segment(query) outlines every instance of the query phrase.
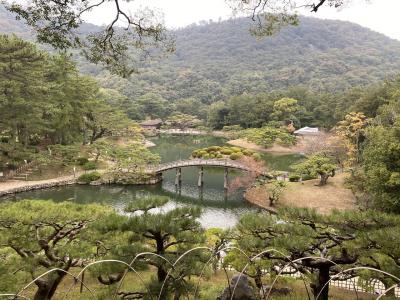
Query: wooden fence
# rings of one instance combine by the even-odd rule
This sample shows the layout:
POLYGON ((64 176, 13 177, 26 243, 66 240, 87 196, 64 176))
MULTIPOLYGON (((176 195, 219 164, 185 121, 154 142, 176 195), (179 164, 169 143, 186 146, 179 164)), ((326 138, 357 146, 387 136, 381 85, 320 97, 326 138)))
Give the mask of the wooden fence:
POLYGON ((0 181, 4 181, 12 178, 24 172, 28 169, 33 167, 34 166, 34 162, 30 162, 25 164, 24 164, 20 166, 16 169, 15 170, 11 170, 3 175, 4 176, 0 176, 0 181))

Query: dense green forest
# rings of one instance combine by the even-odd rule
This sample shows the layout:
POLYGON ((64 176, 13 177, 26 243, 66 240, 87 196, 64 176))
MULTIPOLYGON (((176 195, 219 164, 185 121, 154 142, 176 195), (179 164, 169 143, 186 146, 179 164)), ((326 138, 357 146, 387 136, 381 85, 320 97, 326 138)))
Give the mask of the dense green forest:
MULTIPOLYGON (((257 93, 280 89, 285 89, 291 86, 302 85, 318 90, 326 90, 330 91, 341 90, 357 85, 364 85, 383 79, 389 75, 397 72, 400 62, 397 54, 400 48, 399 42, 351 23, 310 18, 304 18, 298 27, 287 28, 276 36, 259 40, 249 35, 250 20, 242 19, 192 26, 176 31, 176 52, 169 59, 157 61, 143 67, 139 75, 132 77, 132 86, 125 86, 126 90, 132 90, 138 93, 156 91, 169 100, 191 97, 195 97, 205 103, 211 103, 229 96, 245 93, 257 93)), ((119 88, 116 83, 109 86, 119 88)))
MULTIPOLYGON (((273 102, 285 97, 298 99, 300 107, 297 126, 312 125, 330 128, 345 115, 349 101, 343 100, 349 97, 354 101, 359 101, 361 90, 353 87, 369 85, 393 78, 400 68, 400 58, 397 54, 400 50, 400 43, 383 35, 349 22, 323 20, 303 17, 299 26, 286 28, 279 35, 258 40, 249 34, 250 19, 239 19, 220 22, 204 22, 200 25, 193 25, 173 32, 176 39, 176 52, 167 57, 154 58, 142 61, 138 66, 138 73, 133 75, 128 79, 121 78, 85 61, 77 52, 73 54, 81 72, 94 76, 103 88, 103 92, 108 101, 124 110, 131 119, 139 120, 148 117, 158 117, 165 118, 174 112, 193 114, 204 120, 208 119, 209 125, 215 128, 221 128, 226 125, 240 125, 244 127, 258 127, 272 120, 264 109, 272 109, 273 102), (251 112, 243 114, 240 104, 244 98, 257 103, 246 107, 250 110, 253 106, 257 114, 256 119, 251 112), (221 120, 215 121, 215 109, 223 109, 219 115, 221 120), (258 107, 265 107, 261 112, 258 107)), ((32 36, 27 28, 4 9, 0 7, 1 31, 7 33, 13 32, 32 41, 32 36)), ((94 25, 85 24, 80 30, 83 34, 90 32, 94 25)))
MULTIPOLYGON (((40 50, 32 43, 23 40, 15 36, 0 35, 0 113, 0 169, 14 168, 24 162, 31 161, 49 162, 56 163, 56 155, 64 163, 72 157, 77 158, 83 146, 93 144, 100 139, 118 132, 141 138, 137 124, 128 118, 125 113, 109 104, 101 92, 97 83, 91 77, 80 75, 74 63, 67 54, 51 55, 44 51, 40 50)), ((97 153, 106 146, 97 145, 97 153)))

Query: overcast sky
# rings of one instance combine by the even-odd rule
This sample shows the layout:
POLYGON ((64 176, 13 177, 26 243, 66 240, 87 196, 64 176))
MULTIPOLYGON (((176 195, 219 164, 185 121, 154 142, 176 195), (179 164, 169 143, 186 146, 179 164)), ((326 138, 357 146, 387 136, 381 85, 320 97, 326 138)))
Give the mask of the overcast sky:
MULTIPOLYGON (((333 8, 323 7, 316 13, 311 13, 306 10, 299 10, 300 14, 310 15, 321 18, 345 20, 356 23, 396 39, 400 40, 400 0, 352 0, 352 4, 338 10, 333 8)), ((232 11, 224 0, 136 0, 126 4, 125 8, 129 10, 133 13, 138 7, 144 7, 155 8, 162 12, 167 27, 172 28, 182 27, 203 20, 207 20, 211 19, 216 21, 220 18, 225 19, 232 17, 232 11)), ((106 6, 97 9, 86 18, 89 22, 99 25, 107 23, 114 15, 113 10, 106 6)))

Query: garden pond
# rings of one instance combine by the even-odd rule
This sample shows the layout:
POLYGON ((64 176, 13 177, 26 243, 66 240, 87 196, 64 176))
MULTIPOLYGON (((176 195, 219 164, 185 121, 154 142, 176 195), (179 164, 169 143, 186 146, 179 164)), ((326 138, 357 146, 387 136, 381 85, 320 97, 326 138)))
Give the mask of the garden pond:
MULTIPOLYGON (((175 170, 168 171, 163 174, 163 181, 157 185, 139 186, 105 185, 101 186, 76 185, 20 193, 9 197, 16 199, 52 199, 56 201, 73 201, 79 203, 99 203, 112 206, 120 210, 128 203, 141 197, 154 195, 170 197, 170 202, 162 209, 169 209, 179 206, 191 205, 200 206, 203 211, 200 221, 205 228, 216 227, 225 228, 234 226, 242 214, 260 210, 258 208, 245 201, 243 197, 243 190, 238 190, 233 193, 225 193, 223 186, 223 176, 224 170, 220 168, 204 168, 204 185, 202 189, 197 187, 198 173, 198 167, 182 168, 182 186, 177 190, 174 184, 175 176, 175 170)), ((226 145, 227 140, 221 137, 207 136, 180 136, 166 135, 150 139, 156 146, 152 147, 151 151, 160 155, 162 162, 166 162, 189 158, 193 150, 214 145, 219 146, 226 145)), ((291 165, 301 159, 301 155, 293 154, 280 155, 265 153, 260 153, 269 170, 288 171, 291 165)), ((242 174, 237 171, 229 171, 229 180, 242 174)))

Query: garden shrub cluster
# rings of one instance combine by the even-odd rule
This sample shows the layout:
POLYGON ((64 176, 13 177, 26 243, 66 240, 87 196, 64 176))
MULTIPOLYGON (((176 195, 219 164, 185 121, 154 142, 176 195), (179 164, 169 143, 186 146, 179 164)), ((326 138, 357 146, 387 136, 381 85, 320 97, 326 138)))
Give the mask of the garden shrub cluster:
POLYGON ((226 132, 235 131, 240 131, 244 129, 239 125, 229 125, 225 126, 221 129, 226 132))
POLYGON ((300 180, 304 181, 316 179, 319 177, 317 176, 312 176, 308 174, 306 174, 300 175, 295 173, 289 176, 289 181, 292 182, 299 182, 300 180))
POLYGON ((101 174, 98 172, 92 172, 90 173, 82 174, 78 179, 79 182, 88 183, 95 181, 101 178, 101 174))
POLYGON ((302 180, 303 181, 304 181, 316 179, 318 178, 318 176, 314 176, 307 174, 305 174, 301 176, 302 180))
POLYGON ((89 161, 87 162, 82 166, 84 170, 95 170, 97 167, 96 163, 93 161, 89 161))
POLYGON ((78 164, 78 165, 82 166, 89 162, 88 158, 86 157, 78 157, 76 160, 76 161, 78 164))
POLYGON ((215 158, 220 159, 224 158, 228 158, 232 160, 237 160, 244 156, 252 157, 256 160, 260 160, 261 158, 260 154, 248 149, 238 148, 240 147, 217 146, 212 146, 210 147, 198 149, 192 152, 192 158, 214 159, 215 158))
POLYGON ((300 181, 301 176, 297 174, 294 174, 289 176, 289 181, 292 182, 296 182, 300 181))

